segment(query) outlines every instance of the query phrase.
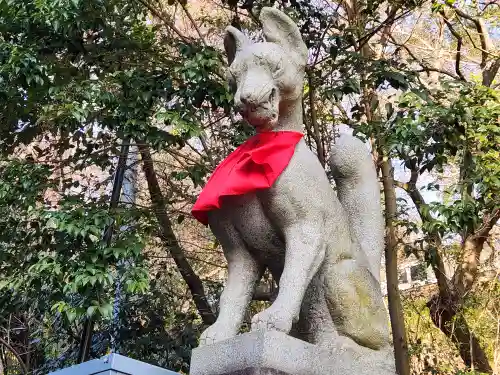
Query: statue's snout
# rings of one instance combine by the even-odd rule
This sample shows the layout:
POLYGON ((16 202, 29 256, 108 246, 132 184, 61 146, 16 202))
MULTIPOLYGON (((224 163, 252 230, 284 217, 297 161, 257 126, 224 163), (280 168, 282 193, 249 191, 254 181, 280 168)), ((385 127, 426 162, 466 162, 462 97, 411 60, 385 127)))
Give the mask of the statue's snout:
POLYGON ((248 90, 242 91, 237 99, 237 103, 236 103, 240 110, 244 111, 247 110, 254 110, 260 107, 266 107, 274 102, 276 95, 277 90, 273 87, 269 87, 267 88, 262 88, 258 91, 250 91, 248 90))

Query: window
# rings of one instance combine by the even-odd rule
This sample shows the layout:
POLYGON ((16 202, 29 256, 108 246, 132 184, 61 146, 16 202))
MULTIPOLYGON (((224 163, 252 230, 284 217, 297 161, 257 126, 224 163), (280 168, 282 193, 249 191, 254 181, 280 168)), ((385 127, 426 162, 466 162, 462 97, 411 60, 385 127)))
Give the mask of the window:
POLYGON ((427 279, 427 268, 426 264, 423 263, 410 267, 411 279, 413 281, 426 281, 427 279))

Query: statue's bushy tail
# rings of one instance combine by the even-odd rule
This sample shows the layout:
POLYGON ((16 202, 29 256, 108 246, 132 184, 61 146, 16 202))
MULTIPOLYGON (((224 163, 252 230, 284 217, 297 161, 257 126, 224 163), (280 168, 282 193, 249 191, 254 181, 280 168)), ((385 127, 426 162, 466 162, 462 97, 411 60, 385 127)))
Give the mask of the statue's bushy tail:
POLYGON ((341 135, 333 146, 330 161, 332 171, 337 187, 338 197, 347 214, 350 227, 368 258, 370 268, 375 278, 379 281, 381 258, 384 248, 384 234, 385 226, 381 209, 380 188, 374 164, 368 149, 363 142, 354 136, 346 135, 341 135))

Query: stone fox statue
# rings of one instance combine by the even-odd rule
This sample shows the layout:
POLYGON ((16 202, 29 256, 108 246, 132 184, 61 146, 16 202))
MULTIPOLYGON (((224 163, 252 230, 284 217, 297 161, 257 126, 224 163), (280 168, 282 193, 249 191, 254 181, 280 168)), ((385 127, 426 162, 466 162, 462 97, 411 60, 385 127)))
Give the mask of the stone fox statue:
MULTIPOLYGON (((237 336, 256 284, 268 268, 280 287, 272 306, 253 316, 251 330, 276 330, 289 333, 310 343, 327 346, 336 340, 344 340, 356 346, 379 350, 389 346, 388 321, 379 283, 379 267, 384 244, 384 225, 380 206, 379 187, 373 162, 364 144, 355 138, 346 135, 340 137, 333 148, 330 162, 337 186, 338 196, 331 187, 323 167, 301 136, 287 165, 271 187, 244 194, 225 197, 219 209, 208 212, 208 224, 221 245, 228 263, 228 279, 220 300, 220 310, 217 321, 202 334, 200 346, 237 336)), ((276 8, 264 8, 260 15, 266 42, 253 43, 234 27, 228 27, 224 44, 228 56, 230 79, 236 90, 235 103, 245 119, 260 132, 301 132, 302 114, 303 77, 308 56, 308 51, 294 22, 276 8)))

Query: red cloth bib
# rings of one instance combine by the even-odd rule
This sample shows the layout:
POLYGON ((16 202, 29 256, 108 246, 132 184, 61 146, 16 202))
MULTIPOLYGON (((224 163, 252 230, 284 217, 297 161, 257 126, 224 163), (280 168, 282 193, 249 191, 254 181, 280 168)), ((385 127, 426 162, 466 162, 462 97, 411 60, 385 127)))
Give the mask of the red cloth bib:
POLYGON ((200 194, 192 210, 193 216, 204 225, 208 225, 208 211, 219 209, 221 205, 221 197, 241 195, 261 189, 270 188, 286 167, 294 153, 297 144, 303 136, 301 132, 289 131, 278 131, 276 132, 262 132, 248 139, 228 156, 215 170, 200 194))

